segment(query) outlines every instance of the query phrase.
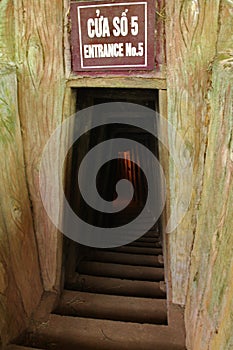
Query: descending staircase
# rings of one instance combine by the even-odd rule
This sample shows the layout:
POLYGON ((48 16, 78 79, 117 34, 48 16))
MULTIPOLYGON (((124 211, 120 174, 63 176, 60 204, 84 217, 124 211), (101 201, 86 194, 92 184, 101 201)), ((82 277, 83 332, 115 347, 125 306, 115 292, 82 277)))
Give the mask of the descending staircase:
POLYGON ((166 286, 164 280, 163 251, 158 231, 151 230, 141 238, 129 245, 113 249, 91 249, 78 265, 77 270, 77 275, 74 281, 66 284, 58 305, 47 321, 40 324, 33 323, 20 345, 11 345, 6 348, 10 350, 49 349, 64 350, 160 350, 185 350, 185 338, 182 311, 177 307, 170 305, 166 299, 166 286))

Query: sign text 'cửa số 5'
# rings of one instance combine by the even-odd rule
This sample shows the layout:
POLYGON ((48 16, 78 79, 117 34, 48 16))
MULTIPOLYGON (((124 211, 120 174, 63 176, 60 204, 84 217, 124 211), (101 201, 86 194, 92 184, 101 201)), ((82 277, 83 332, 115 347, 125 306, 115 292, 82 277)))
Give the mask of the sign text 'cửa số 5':
POLYGON ((71 24, 72 28, 71 33, 72 63, 73 71, 110 70, 148 70, 153 69, 154 57, 154 18, 152 1, 136 1, 132 0, 127 2, 104 2, 100 1, 84 2, 75 2, 71 3, 71 24))

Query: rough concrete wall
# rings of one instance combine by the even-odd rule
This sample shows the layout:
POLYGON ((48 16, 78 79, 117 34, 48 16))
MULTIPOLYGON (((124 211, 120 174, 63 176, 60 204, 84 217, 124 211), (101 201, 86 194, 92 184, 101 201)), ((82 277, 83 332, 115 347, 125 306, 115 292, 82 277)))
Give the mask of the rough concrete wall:
MULTIPOLYGON (((32 0, 25 1, 3 0, 0 3, 0 46, 1 50, 0 63, 0 73, 1 77, 0 88, 1 95, 0 104, 1 119, 0 124, 0 152, 3 165, 0 175, 1 184, 0 229, 0 340, 5 342, 13 338, 25 329, 28 320, 40 301, 43 290, 58 292, 60 285, 62 242, 61 236, 51 223, 44 209, 40 198, 38 173, 43 149, 49 137, 62 119, 65 84, 64 78, 63 45, 63 1, 44 1, 32 0)), ((52 166, 54 159, 50 159, 47 166, 52 166)))
POLYGON ((233 5, 230 1, 221 1, 217 54, 214 60, 212 74, 212 87, 209 95, 210 107, 210 121, 208 133, 208 141, 206 153, 204 178, 200 206, 197 215, 197 221, 196 232, 191 261, 190 279, 186 310, 186 321, 188 332, 188 349, 194 349, 229 350, 233 348, 233 239, 232 231, 233 221, 233 110, 233 5))
MULTIPOLYGON (((44 210, 39 191, 39 168, 44 146, 55 129, 62 122, 62 116, 65 85, 64 74, 63 29, 63 0, 54 1, 40 0, 15 0, 16 31, 16 58, 18 69, 18 81, 19 113, 21 122, 26 168, 26 172, 33 213, 34 224, 39 253, 41 272, 45 291, 58 291, 60 283, 62 246, 62 238, 44 210)), ((54 153, 46 166, 53 167, 55 154, 54 153)))
POLYGON ((233 335, 232 331, 233 323, 233 238, 232 232, 233 222, 233 140, 232 136, 233 124, 233 56, 220 54, 216 59, 213 68, 213 77, 212 90, 210 94, 211 107, 210 122, 207 147, 203 188, 199 210, 197 214, 197 223, 194 243, 191 260, 190 281, 186 309, 186 322, 188 333, 188 343, 190 349, 230 350, 233 346, 233 335))
MULTIPOLYGON (((193 182, 190 178, 190 185, 193 189, 190 207, 185 217, 176 231, 169 235, 169 239, 173 298, 174 303, 185 304, 189 278, 190 258, 194 240, 197 220, 196 215, 200 202, 202 190, 204 166, 208 131, 209 109, 208 93, 211 87, 211 63, 215 56, 218 30, 219 0, 209 1, 199 0, 168 0, 166 4, 166 26, 167 60, 168 114, 168 119, 176 128, 178 132, 185 140, 186 146, 190 153, 194 165, 193 182)), ((170 167, 170 203, 172 212, 182 204, 176 194, 178 182, 176 170, 171 162, 170 167)))
POLYGON ((14 12, 13 1, 9 0, 2 0, 0 3, 0 49, 1 53, 0 58, 0 156, 1 160, 0 175, 0 276, 0 346, 17 335, 24 330, 33 310, 37 307, 42 295, 42 285, 40 276, 38 254, 36 243, 29 197, 25 173, 25 166, 19 116, 18 114, 17 81, 16 67, 14 57, 14 12))
MULTIPOLYGON (((233 21, 233 6, 232 1, 225 0, 219 1, 189 0, 173 1, 168 0, 167 5, 167 23, 168 97, 169 120, 173 123, 184 138, 193 158, 194 168, 193 195, 188 213, 175 233, 171 235, 169 241, 170 249, 173 295, 173 301, 177 303, 186 304, 185 312, 188 349, 197 350, 228 350, 233 348, 233 293, 233 238, 232 234, 233 220, 233 183, 232 179, 233 161, 233 143, 232 139, 233 119, 233 39, 232 35, 233 21)), ((171 199, 171 207, 177 207, 179 199, 175 197, 176 190, 176 174, 171 165, 170 170, 170 190, 174 195, 171 199)))

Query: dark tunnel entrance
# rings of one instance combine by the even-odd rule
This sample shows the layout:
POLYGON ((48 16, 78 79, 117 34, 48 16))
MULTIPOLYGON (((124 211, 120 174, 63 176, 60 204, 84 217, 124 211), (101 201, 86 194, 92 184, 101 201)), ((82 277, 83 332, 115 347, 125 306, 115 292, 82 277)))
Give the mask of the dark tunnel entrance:
MULTIPOLYGON (((83 159, 88 152, 97 145, 104 141, 111 139, 129 139, 143 145, 159 158, 157 141, 151 134, 140 128, 131 125, 119 124, 113 123, 94 128, 81 137, 74 145, 72 151, 72 162, 70 184, 71 189, 69 201, 71 206, 75 213, 85 221, 95 226, 108 227, 113 227, 123 225, 138 216, 145 204, 147 197, 147 184, 146 177, 140 167, 143 155, 137 144, 119 150, 118 155, 118 159, 111 160, 102 166, 97 173, 96 184, 97 189, 101 197, 107 201, 114 203, 117 196, 116 185, 120 179, 126 179, 130 181, 134 189, 134 194, 131 202, 126 208, 118 213, 111 214, 101 213, 87 205, 79 191, 78 178, 78 173, 80 165, 83 159)), ((83 88, 77 90, 77 111, 97 104, 113 102, 124 102, 138 104, 149 108, 158 111, 158 95, 156 90, 126 89, 103 89, 83 88)), ((99 154, 99 158, 103 158, 103 154, 99 154)), ((128 198, 121 198, 122 202, 128 198)), ((151 165, 148 163, 148 170, 151 165)), ((91 168, 86 171, 92 171, 91 168)))
MULTIPOLYGON (((149 149, 159 160, 158 142, 156 138, 151 134, 143 129, 132 125, 121 124, 117 124, 113 122, 94 128, 87 132, 78 139, 73 146, 70 156, 71 161, 70 174, 66 185, 68 189, 68 193, 67 197, 74 212, 84 221, 96 227, 105 227, 109 228, 122 226, 134 220, 142 211, 147 200, 148 189, 146 176, 140 167, 141 160, 145 162, 138 146, 139 143, 149 149), (78 173, 80 165, 88 152, 97 145, 104 141, 117 138, 125 138, 138 142, 131 147, 121 148, 118 153, 118 158, 107 162, 99 169, 96 178, 96 187, 100 196, 105 200, 114 205, 117 196, 116 189, 116 185, 119 180, 126 179, 130 181, 134 189, 132 200, 124 209, 113 213, 104 213, 92 208, 86 203, 79 190, 78 179, 78 173)), ((112 102, 123 102, 132 103, 147 107, 158 112, 158 90, 148 89, 81 88, 76 90, 77 94, 77 111, 81 110, 94 105, 112 102)), ((71 285, 75 279, 78 264, 85 257, 91 255, 91 248, 82 245, 65 238, 64 241, 64 259, 65 285, 71 285)), ((154 180, 155 186, 159 186, 158 175, 154 180)), ((161 223, 159 219, 155 226, 158 231, 161 223)), ((149 160, 146 160, 149 171, 151 165, 149 160)), ((127 201, 124 195, 121 199, 122 202, 127 201)), ((92 166, 85 171, 92 171, 92 166)), ((157 188, 157 195, 160 189, 157 188)), ((90 186, 87 181, 86 186, 90 186)), ((99 154, 100 158, 104 155, 99 154)))

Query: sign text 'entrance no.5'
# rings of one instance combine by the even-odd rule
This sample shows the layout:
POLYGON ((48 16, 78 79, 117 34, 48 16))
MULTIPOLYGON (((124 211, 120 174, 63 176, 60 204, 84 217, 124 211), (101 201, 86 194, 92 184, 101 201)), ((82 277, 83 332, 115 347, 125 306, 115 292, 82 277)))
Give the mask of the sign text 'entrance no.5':
POLYGON ((110 70, 135 70, 133 69, 146 70, 153 69, 154 57, 154 26, 153 1, 138 1, 133 0, 125 2, 121 1, 115 2, 104 2, 100 1, 84 2, 75 2, 71 3, 71 24, 72 28, 71 33, 72 61, 73 71, 110 70))

